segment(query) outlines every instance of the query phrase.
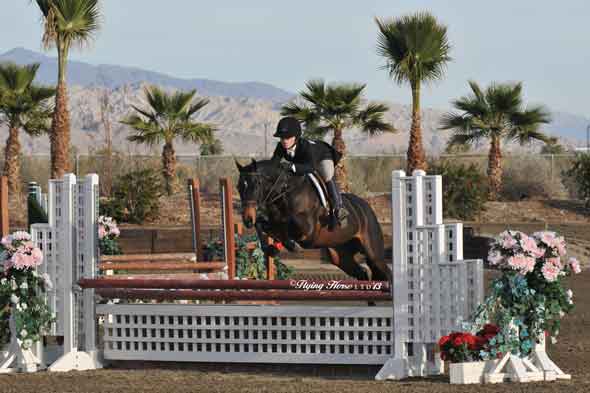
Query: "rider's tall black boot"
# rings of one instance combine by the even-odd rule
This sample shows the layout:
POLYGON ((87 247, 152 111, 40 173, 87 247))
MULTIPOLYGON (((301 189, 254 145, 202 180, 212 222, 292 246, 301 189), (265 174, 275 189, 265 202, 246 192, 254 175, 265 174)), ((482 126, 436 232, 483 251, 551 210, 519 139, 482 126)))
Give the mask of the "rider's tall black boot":
POLYGON ((339 223, 338 219, 339 217, 339 212, 342 207, 342 201, 340 192, 336 183, 333 178, 326 183, 329 194, 332 201, 332 210, 330 215, 330 219, 328 227, 329 230, 333 230, 339 223))

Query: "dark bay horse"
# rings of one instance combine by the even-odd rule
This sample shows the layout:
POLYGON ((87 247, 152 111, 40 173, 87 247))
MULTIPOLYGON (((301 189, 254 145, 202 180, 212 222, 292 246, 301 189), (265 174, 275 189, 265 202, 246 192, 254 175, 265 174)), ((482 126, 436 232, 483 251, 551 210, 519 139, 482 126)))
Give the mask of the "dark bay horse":
POLYGON ((360 280, 391 280, 391 272, 384 260, 384 241, 382 231, 375 214, 367 202, 352 194, 342 194, 343 205, 348 214, 340 226, 329 232, 327 226, 328 211, 323 206, 309 176, 297 176, 268 160, 260 161, 253 161, 245 167, 236 162, 240 174, 238 185, 242 206, 242 219, 246 227, 255 226, 261 243, 266 244, 267 235, 284 243, 290 238, 305 248, 322 248, 327 250, 333 264, 349 275, 360 280))

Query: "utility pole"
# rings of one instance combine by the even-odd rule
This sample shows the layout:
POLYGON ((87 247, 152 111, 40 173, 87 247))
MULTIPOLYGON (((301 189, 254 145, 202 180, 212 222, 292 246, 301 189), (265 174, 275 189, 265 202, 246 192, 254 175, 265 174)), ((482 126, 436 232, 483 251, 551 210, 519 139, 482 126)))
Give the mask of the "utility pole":
POLYGON ((264 155, 266 159, 268 157, 268 153, 267 149, 268 145, 267 140, 268 128, 269 124, 270 123, 266 122, 264 124, 264 155))
POLYGON ((589 154, 590 154, 590 123, 587 127, 586 132, 587 130, 586 153, 589 154))

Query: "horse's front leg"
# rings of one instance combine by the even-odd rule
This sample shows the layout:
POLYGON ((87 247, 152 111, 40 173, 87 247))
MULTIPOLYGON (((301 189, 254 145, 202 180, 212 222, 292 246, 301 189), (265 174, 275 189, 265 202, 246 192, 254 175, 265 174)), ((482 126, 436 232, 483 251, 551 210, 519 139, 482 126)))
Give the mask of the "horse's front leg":
POLYGON ((279 251, 276 247, 268 245, 268 237, 269 239, 268 230, 268 222, 265 220, 257 219, 255 225, 256 233, 260 243, 260 246, 265 255, 273 257, 277 255, 279 251))
POLYGON ((289 236, 298 242, 305 247, 308 247, 312 245, 314 236, 315 222, 309 213, 310 212, 301 212, 293 215, 290 221, 289 226, 289 236))

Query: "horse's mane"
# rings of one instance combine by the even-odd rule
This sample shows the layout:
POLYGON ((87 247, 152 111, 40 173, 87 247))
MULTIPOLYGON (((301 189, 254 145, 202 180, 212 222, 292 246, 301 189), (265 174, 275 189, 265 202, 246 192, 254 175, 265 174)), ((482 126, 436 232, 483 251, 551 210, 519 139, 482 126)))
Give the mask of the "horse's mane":
POLYGON ((271 160, 262 160, 258 161, 252 160, 251 163, 243 167, 242 171, 246 173, 257 173, 273 177, 277 176, 281 173, 282 169, 281 167, 271 160))

